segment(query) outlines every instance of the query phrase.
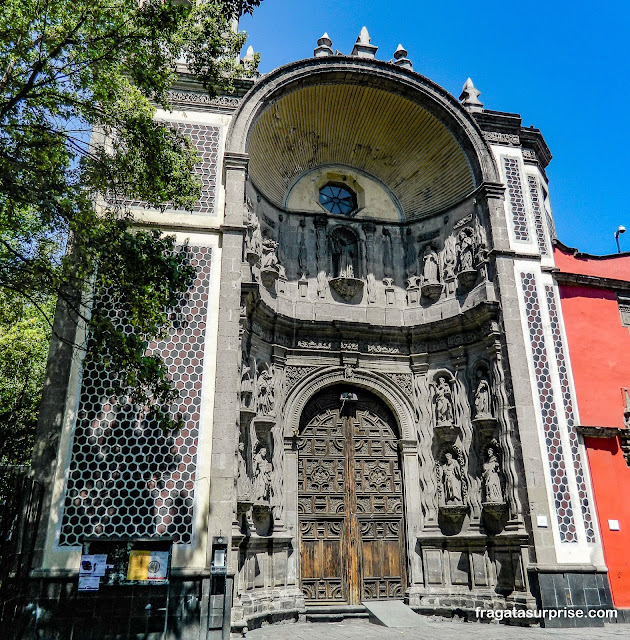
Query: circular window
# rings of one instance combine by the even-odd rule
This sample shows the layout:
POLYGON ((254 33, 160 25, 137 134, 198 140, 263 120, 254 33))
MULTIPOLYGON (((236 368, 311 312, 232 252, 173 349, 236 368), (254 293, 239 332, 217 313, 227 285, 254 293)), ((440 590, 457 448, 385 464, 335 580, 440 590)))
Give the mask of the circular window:
POLYGON ((356 209, 357 205, 355 193, 345 186, 333 183, 329 183, 319 190, 319 201, 322 206, 331 213, 336 214, 348 215, 356 209))

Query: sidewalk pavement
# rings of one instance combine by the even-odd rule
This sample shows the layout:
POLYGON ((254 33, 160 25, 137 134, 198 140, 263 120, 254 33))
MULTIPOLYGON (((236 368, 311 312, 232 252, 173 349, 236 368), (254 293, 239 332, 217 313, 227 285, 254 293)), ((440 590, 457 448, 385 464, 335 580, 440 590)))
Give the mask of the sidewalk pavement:
POLYGON ((346 621, 335 623, 293 623, 272 625, 248 631, 245 637, 249 640, 613 640, 630 637, 630 625, 613 623, 606 623, 604 627, 558 628, 523 627, 494 623, 472 622, 468 623, 426 617, 421 627, 404 629, 383 627, 365 620, 346 621))

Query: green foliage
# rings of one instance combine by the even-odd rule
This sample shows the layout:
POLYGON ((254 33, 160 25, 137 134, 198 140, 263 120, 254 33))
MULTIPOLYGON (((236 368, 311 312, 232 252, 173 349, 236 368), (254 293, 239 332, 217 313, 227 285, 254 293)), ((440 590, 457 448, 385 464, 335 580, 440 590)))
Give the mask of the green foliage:
MULTIPOLYGON (((33 442, 33 436, 36 425, 51 331, 50 327, 41 311, 17 296, 0 293, 0 464, 23 464, 29 460, 33 442)), ((52 297, 43 303, 44 311, 51 313, 54 306, 52 297)))
POLYGON ((139 199, 155 207, 191 208, 200 194, 200 183, 193 171, 199 157, 190 142, 174 128, 154 120, 156 106, 169 110, 169 91, 183 63, 210 94, 232 91, 235 78, 255 71, 240 64, 237 58, 246 36, 231 29, 238 12, 251 12, 260 0, 212 0, 196 3, 161 0, 4 0, 0 5, 0 294, 19 302, 25 315, 16 317, 16 330, 30 331, 36 310, 51 320, 50 297, 55 293, 91 326, 87 357, 99 358, 119 374, 120 389, 130 385, 133 400, 143 406, 153 405, 164 428, 176 426, 162 408, 175 398, 162 360, 145 356, 147 343, 164 331, 168 321, 167 311, 190 284, 193 274, 182 252, 175 250, 173 239, 133 228, 133 220, 122 203, 139 199), (129 335, 109 321, 96 305, 77 304, 76 291, 92 291, 107 289, 128 313, 134 331, 129 335))

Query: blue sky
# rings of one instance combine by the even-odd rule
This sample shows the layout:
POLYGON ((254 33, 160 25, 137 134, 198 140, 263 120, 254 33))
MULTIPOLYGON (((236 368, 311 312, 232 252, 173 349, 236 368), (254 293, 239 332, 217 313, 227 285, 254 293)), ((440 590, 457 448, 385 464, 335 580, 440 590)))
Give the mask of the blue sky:
POLYGON ((466 77, 471 76, 487 109, 519 113, 526 127, 532 124, 541 130, 554 157, 547 171, 550 182, 550 195, 559 239, 566 244, 597 255, 616 252, 613 233, 620 223, 629 229, 621 239, 622 251, 630 250, 630 204, 628 200, 630 165, 630 129, 625 117, 630 110, 630 1, 604 0, 595 3, 582 0, 515 3, 508 0, 421 2, 370 0, 319 1, 264 0, 253 16, 242 19, 240 27, 249 33, 248 41, 262 56, 260 69, 263 73, 295 60, 312 56, 317 39, 326 31, 333 41, 333 48, 349 54, 363 24, 368 28, 379 59, 389 60, 400 41, 407 50, 417 72, 430 78, 458 97, 466 77))

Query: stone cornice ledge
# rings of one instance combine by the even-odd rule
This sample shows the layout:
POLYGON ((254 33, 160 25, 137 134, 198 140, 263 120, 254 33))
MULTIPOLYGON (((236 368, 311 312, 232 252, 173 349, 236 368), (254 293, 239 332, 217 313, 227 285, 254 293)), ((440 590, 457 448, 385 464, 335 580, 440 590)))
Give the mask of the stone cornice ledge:
POLYGON ((598 566, 590 564, 562 564, 548 565, 532 563, 527 566, 527 570, 530 571, 540 573, 608 573, 608 568, 604 566, 598 566))
POLYGON ((579 286, 586 286, 594 288, 599 288, 626 291, 630 292, 630 281, 604 277, 572 273, 558 271, 553 273, 554 278, 560 284, 579 286))
POLYGON ((626 429, 618 427, 599 426, 577 425, 577 430, 581 435, 585 436, 601 438, 614 438, 623 433, 629 431, 626 429))

